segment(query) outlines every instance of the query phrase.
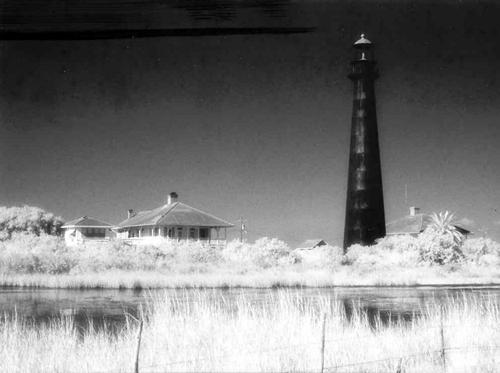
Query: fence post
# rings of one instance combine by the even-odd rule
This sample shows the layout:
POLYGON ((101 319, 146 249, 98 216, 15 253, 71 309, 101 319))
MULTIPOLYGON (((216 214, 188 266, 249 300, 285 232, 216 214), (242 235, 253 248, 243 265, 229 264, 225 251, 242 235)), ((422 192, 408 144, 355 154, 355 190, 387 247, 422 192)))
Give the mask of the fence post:
POLYGON ((443 370, 444 373, 446 372, 446 363, 445 346, 444 333, 443 314, 443 305, 441 305, 440 308, 440 330, 441 350, 441 358, 443 370))
POLYGON ((135 368, 134 372, 137 373, 139 373, 139 361, 140 347, 142 335, 143 325, 143 320, 141 320, 140 323, 139 330, 137 338, 137 347, 136 351, 135 368))
POLYGON ((323 314, 322 323, 322 330, 321 349, 321 368, 320 373, 323 373, 324 371, 324 361, 325 341, 325 337, 326 317, 326 313, 323 314))
POLYGON ((396 371, 396 373, 402 373, 402 370, 403 358, 400 358, 398 364, 396 371))

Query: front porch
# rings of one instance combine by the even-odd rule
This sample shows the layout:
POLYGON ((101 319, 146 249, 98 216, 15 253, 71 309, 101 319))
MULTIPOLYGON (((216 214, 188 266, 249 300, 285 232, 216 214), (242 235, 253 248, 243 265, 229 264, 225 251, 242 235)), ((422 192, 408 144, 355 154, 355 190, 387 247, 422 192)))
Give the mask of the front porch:
POLYGON ((217 247, 224 247, 227 242, 227 228, 223 227, 204 227, 182 226, 166 226, 162 227, 156 226, 143 226, 141 227, 131 227, 119 230, 117 234, 117 238, 132 244, 159 245, 168 242, 188 242, 217 247))

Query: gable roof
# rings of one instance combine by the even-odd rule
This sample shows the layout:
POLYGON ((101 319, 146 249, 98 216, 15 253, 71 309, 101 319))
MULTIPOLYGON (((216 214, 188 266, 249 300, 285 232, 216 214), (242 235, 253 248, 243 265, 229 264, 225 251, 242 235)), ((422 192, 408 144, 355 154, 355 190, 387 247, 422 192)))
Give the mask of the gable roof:
MULTIPOLYGON (((422 232, 431 224, 432 220, 431 216, 428 214, 416 214, 414 215, 409 215, 394 221, 390 222, 386 224, 386 235, 407 234, 417 234, 422 232)), ((471 232, 458 223, 454 223, 456 224, 452 224, 458 231, 464 234, 468 234, 471 232)))
POLYGON ((300 245, 300 248, 307 249, 315 249, 313 248, 324 246, 329 244, 324 240, 322 239, 309 239, 305 241, 300 245))
POLYGON ((173 203, 164 205, 152 210, 138 212, 137 214, 130 218, 125 220, 118 224, 118 228, 126 228, 126 227, 159 225, 164 226, 191 226, 214 227, 232 227, 233 224, 215 216, 180 202, 175 202, 173 203))
POLYGON ((61 227, 64 228, 82 227, 91 228, 110 228, 114 225, 108 224, 110 223, 103 222, 94 218, 85 216, 83 216, 67 222, 61 227))

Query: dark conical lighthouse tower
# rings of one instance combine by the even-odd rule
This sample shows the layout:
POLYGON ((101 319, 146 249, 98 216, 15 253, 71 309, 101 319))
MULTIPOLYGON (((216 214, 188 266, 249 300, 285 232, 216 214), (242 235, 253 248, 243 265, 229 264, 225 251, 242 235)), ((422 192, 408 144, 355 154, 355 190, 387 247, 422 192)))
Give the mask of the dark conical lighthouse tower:
POLYGON ((380 158, 375 100, 374 82, 378 75, 372 49, 373 44, 362 34, 360 39, 354 43, 355 56, 351 64, 351 72, 348 77, 353 81, 354 89, 348 180, 344 240, 344 251, 352 244, 370 245, 374 243, 376 239, 385 236, 385 220, 380 158))

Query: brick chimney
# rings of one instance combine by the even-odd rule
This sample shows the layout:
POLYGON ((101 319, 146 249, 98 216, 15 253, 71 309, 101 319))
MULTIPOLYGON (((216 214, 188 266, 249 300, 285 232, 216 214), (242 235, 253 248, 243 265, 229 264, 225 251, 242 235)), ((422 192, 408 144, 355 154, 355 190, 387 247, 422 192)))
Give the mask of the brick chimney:
POLYGON ((411 206, 410 209, 410 216, 414 216, 420 213, 420 209, 419 207, 411 206))
POLYGON ((171 204, 177 202, 178 198, 178 194, 175 192, 170 192, 167 198, 167 204, 171 204))
POLYGON ((133 209, 128 209, 128 219, 129 219, 135 216, 136 214, 133 209))

